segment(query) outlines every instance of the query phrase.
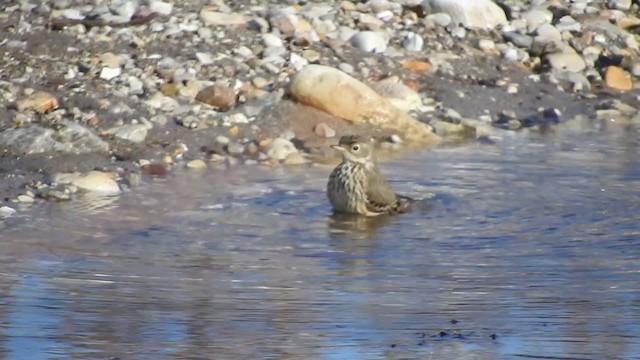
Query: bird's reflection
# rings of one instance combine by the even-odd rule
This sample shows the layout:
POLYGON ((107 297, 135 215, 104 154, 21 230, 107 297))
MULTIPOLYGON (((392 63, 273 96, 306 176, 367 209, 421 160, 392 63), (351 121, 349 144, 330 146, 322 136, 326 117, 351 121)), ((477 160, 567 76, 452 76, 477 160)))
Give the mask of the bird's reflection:
POLYGON ((369 239, 374 237, 380 229, 392 223, 394 216, 388 215, 383 215, 372 217, 351 214, 337 213, 333 213, 328 220, 328 225, 330 229, 331 238, 369 239))

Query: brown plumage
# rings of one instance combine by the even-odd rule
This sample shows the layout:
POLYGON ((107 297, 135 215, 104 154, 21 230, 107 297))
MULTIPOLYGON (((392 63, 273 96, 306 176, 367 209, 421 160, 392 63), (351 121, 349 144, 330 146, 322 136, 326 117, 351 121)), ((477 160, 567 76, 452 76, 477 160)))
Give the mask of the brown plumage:
POLYGON ((358 214, 368 216, 401 213, 407 211, 411 202, 410 198, 396 194, 381 173, 376 163, 373 151, 373 144, 361 137, 350 135, 342 136, 338 145, 331 146, 342 153, 342 161, 331 173, 327 187, 327 195, 335 212, 358 214))

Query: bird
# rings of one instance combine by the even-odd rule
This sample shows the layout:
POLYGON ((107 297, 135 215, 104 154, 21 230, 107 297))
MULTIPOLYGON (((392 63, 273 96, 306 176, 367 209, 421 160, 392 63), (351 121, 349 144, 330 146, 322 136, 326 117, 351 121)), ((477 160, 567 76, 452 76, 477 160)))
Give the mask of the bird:
POLYGON ((356 135, 343 135, 337 145, 331 145, 332 148, 340 152, 342 156, 342 162, 334 168, 329 177, 326 192, 334 212, 370 216, 377 216, 385 214, 395 214, 407 212, 413 199, 395 193, 380 171, 375 158, 372 140, 356 135))

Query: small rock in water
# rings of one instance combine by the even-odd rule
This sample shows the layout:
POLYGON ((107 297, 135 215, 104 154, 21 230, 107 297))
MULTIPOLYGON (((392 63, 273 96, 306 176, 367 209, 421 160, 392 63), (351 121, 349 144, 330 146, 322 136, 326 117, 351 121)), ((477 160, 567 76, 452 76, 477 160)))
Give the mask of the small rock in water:
POLYGON ((207 167, 206 163, 203 160, 199 159, 194 159, 196 160, 192 160, 186 163, 186 167, 190 169, 203 169, 207 167))
POLYGON ((334 137, 336 134, 335 130, 330 127, 325 123, 320 123, 315 126, 314 130, 315 134, 321 137, 330 138, 334 137))
POLYGON ((33 203, 34 201, 34 197, 26 194, 22 194, 17 196, 17 201, 21 203, 33 203))
POLYGON ((148 127, 143 124, 129 124, 114 128, 109 130, 114 136, 121 139, 130 141, 135 143, 139 143, 145 140, 148 132, 148 127))
POLYGON ((293 152, 295 153, 291 153, 284 158, 283 163, 287 165, 297 165, 304 164, 306 161, 302 154, 298 152, 293 152))
MULTIPOLYGON (((86 191, 108 195, 113 195, 118 194, 121 192, 119 187, 112 174, 99 171, 90 171, 83 175, 68 176, 67 178, 71 184, 86 191)), ((68 175, 67 173, 62 175, 68 175)))
POLYGON ((267 147, 266 154, 271 158, 277 160, 282 160, 291 154, 297 152, 295 145, 290 141, 283 138, 275 138, 267 147))
POLYGON ((8 206, 4 206, 0 207, 0 220, 5 219, 11 216, 17 212, 16 210, 8 206))
POLYGON ((162 164, 154 163, 149 163, 151 164, 146 164, 141 167, 142 170, 145 174, 153 176, 163 176, 167 174, 168 170, 166 166, 162 164))

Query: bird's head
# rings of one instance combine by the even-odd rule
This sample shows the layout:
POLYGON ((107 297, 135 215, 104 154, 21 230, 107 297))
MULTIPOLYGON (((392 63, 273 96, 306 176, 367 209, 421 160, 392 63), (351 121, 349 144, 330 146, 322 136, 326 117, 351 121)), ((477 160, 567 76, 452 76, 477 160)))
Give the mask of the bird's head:
POLYGON ((369 164, 373 162, 373 145, 372 141, 356 135, 346 135, 341 137, 337 145, 331 145, 332 148, 339 151, 345 161, 350 161, 365 164, 369 164))

